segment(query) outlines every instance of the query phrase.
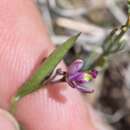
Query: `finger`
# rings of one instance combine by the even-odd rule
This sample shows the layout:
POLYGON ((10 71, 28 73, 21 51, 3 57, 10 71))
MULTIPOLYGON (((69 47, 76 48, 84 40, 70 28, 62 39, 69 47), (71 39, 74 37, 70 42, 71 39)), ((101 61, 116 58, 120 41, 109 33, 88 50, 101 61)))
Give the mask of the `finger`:
POLYGON ((19 130, 19 127, 15 119, 7 112, 1 109, 0 110, 0 130, 19 130))
POLYGON ((34 3, 30 0, 13 0, 13 2, 6 0, 1 0, 0 5, 0 36, 0 70, 3 70, 0 74, 0 89, 4 90, 0 92, 0 103, 4 108, 8 108, 10 99, 15 93, 16 91, 25 81, 33 72, 36 68, 36 67, 41 61, 44 58, 48 55, 48 51, 51 51, 52 47, 49 40, 48 40, 46 31, 45 30, 45 25, 43 29, 43 25, 40 17, 38 11, 36 11, 34 3))
MULTIPOLYGON (((1 20, 0 26, 2 29, 0 41, 0 67, 2 71, 0 74, 0 103, 1 107, 5 108, 9 108, 9 103, 11 98, 16 92, 16 91, 34 71, 43 58, 45 57, 52 51, 53 47, 47 37, 45 26, 42 24, 40 16, 34 4, 31 0, 15 0, 12 2, 7 0, 3 0, 0 4, 0 8, 2 13, 0 14, 1 20), (6 10, 8 7, 8 11, 6 10)), ((66 130, 71 129, 80 130, 78 129, 84 130, 88 129, 95 130, 92 123, 89 119, 89 115, 84 103, 79 93, 75 90, 71 88, 66 84, 55 84, 57 85, 47 87, 27 96, 20 101, 18 105, 18 110, 16 116, 19 121, 29 130, 40 130, 44 129, 49 130, 66 130)))

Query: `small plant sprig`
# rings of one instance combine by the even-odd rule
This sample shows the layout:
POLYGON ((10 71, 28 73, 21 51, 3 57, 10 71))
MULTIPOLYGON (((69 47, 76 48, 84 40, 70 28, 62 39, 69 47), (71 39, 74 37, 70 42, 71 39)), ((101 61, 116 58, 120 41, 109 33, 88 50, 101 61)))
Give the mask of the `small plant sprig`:
POLYGON ((58 63, 62 60, 65 55, 76 42, 77 38, 79 37, 80 33, 70 38, 60 46, 54 50, 50 56, 46 59, 45 60, 38 69, 32 76, 33 77, 29 78, 17 92, 15 96, 13 98, 12 97, 10 110, 13 114, 16 110, 16 106, 18 101, 23 97, 39 89, 49 83, 54 83, 63 81, 69 84, 71 87, 76 89, 83 93, 90 93, 94 92, 94 88, 90 87, 89 88, 88 82, 89 82, 96 78, 96 77, 98 73, 96 69, 94 69, 98 66, 102 67, 102 65, 106 62, 109 55, 111 55, 120 51, 123 49, 126 43, 122 39, 124 35, 128 30, 130 26, 130 0, 128 0, 128 18, 126 23, 120 27, 114 29, 106 39, 102 45, 102 49, 103 51, 101 55, 97 57, 95 52, 92 52, 85 62, 84 60, 79 59, 75 60, 68 68, 67 71, 64 71, 60 68, 55 71, 53 76, 51 76, 58 63), (62 75, 61 79, 56 80, 57 75, 62 75))
POLYGON ((97 58, 97 52, 96 54, 94 50, 91 54, 90 52, 90 54, 86 59, 84 67, 83 66, 82 70, 87 71, 87 70, 91 70, 92 68, 99 67, 103 68, 103 66, 105 66, 107 64, 108 60, 111 55, 119 52, 123 50, 126 45, 126 40, 123 38, 125 34, 128 30, 130 26, 130 0, 128 0, 128 16, 127 20, 125 24, 119 27, 117 27, 110 32, 110 33, 106 38, 103 43, 101 47, 102 47, 102 52, 97 58))
POLYGON ((60 46, 53 51, 51 55, 46 58, 41 65, 37 70, 32 76, 32 77, 28 79, 16 93, 17 94, 13 97, 12 98, 11 103, 10 112, 13 113, 16 111, 16 106, 18 101, 23 97, 35 91, 36 91, 42 87, 45 86, 46 83, 49 83, 46 81, 51 81, 49 80, 48 80, 48 76, 49 78, 56 67, 58 63, 62 60, 65 55, 76 42, 77 38, 79 37, 80 33, 78 34, 74 36, 73 36, 66 41, 60 46))

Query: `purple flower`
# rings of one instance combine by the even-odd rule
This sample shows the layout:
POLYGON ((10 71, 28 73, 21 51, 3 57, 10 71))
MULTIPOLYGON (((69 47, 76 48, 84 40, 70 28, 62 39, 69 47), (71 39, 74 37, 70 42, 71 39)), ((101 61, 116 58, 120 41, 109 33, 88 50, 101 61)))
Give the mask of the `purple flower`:
POLYGON ((87 83, 96 78, 97 74, 97 71, 95 70, 93 70, 89 72, 85 72, 81 71, 82 68, 84 64, 83 60, 79 59, 75 60, 68 68, 68 71, 66 76, 66 80, 71 87, 74 88, 75 88, 84 93, 90 93, 94 92, 94 90, 91 86, 90 88, 87 83))

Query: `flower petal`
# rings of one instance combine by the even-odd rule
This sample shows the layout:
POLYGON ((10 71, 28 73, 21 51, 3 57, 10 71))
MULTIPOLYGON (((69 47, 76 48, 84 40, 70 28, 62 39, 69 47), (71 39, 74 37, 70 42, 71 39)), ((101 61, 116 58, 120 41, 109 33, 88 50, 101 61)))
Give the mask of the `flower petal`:
POLYGON ((96 79, 98 72, 98 71, 94 69, 94 71, 93 69, 90 73, 94 79, 95 77, 96 79))
POLYGON ((84 63, 83 60, 79 59, 75 60, 68 68, 68 72, 69 74, 73 74, 77 72, 82 68, 84 63))
POLYGON ((69 80, 73 80, 77 81, 78 80, 82 80, 84 77, 84 72, 77 72, 72 75, 69 75, 68 73, 68 78, 69 80))
POLYGON ((84 93, 93 93, 94 92, 94 88, 86 87, 80 86, 78 84, 76 88, 81 92, 84 93))
POLYGON ((67 82, 72 88, 76 88, 77 86, 76 82, 74 81, 67 81, 67 82))

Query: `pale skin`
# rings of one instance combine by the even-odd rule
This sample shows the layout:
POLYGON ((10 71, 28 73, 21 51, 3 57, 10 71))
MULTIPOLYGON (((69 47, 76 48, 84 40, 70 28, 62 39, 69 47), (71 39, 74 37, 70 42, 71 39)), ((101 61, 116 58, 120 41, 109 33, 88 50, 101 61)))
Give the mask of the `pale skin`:
MULTIPOLYGON (((15 121, 8 117, 5 111, 9 110, 10 102, 11 97, 16 93, 16 91, 27 79, 35 70, 42 60, 50 54, 54 48, 53 44, 51 42, 48 37, 45 25, 42 20, 39 12, 33 0, 1 0, 0 3, 0 71, 0 109, 0 130, 15 130, 14 125, 15 121)), ((48 86, 37 91, 25 97, 18 103, 17 108, 16 114, 14 118, 21 123, 22 123, 26 130, 98 130, 92 118, 96 118, 96 115, 92 113, 92 108, 82 98, 79 92, 70 87, 65 83, 60 83, 52 86, 48 86)))

